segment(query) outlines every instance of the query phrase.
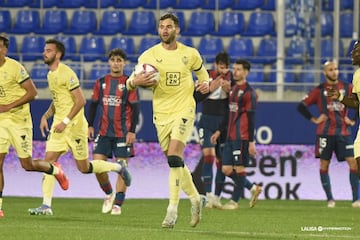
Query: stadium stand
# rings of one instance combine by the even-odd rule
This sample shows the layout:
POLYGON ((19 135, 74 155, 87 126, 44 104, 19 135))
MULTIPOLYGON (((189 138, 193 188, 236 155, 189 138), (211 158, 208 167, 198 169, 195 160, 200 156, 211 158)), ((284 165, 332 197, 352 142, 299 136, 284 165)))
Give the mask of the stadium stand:
POLYGON ((115 3, 114 7, 116 8, 133 9, 141 7, 145 5, 146 5, 147 0, 119 0, 115 3))
POLYGON ((43 59, 42 54, 44 50, 45 42, 45 38, 42 36, 30 36, 28 35, 23 38, 23 40, 20 51, 22 55, 22 59, 20 60, 27 61, 33 61, 43 59))
POLYGON ((138 48, 137 53, 139 55, 145 51, 147 49, 151 47, 160 42, 160 39, 157 37, 142 37, 140 41, 140 44, 138 48))
POLYGON ((8 56, 17 60, 19 60, 18 46, 17 42, 17 38, 14 36, 9 36, 9 43, 8 52, 8 56))
POLYGON ((157 5, 158 0, 147 0, 147 3, 142 7, 149 9, 156 9, 160 8, 161 9, 172 8, 176 6, 177 0, 163 0, 159 1, 160 5, 160 6, 157 5))
POLYGON ((9 10, 0 10, 0 32, 8 32, 11 28, 11 14, 9 10))
POLYGON ((25 34, 30 33, 35 31, 35 30, 40 28, 40 17, 39 12, 40 11, 36 10, 24 9, 26 10, 20 10, 17 12, 15 22, 13 28, 8 32, 15 34, 25 34))
POLYGON ((252 36, 256 37, 268 35, 275 35, 275 24, 273 15, 269 12, 252 12, 250 15, 247 25, 246 30, 243 34, 245 36, 252 36))
POLYGON ((222 13, 221 19, 217 30, 212 33, 212 35, 223 36, 233 36, 237 34, 242 34, 244 30, 245 26, 245 22, 243 13, 239 12, 233 12, 227 11, 222 13))
POLYGON ((59 35, 54 38, 57 39, 63 43, 65 47, 66 51, 65 55, 63 59, 65 60, 80 61, 80 56, 78 55, 77 44, 74 36, 66 35, 59 35))
POLYGON ((40 0, 30 0, 30 2, 28 4, 29 7, 34 8, 49 8, 56 7, 57 5, 58 0, 48 0, 44 1, 40 0))
POLYGON ((115 48, 120 48, 124 50, 126 52, 127 58, 129 61, 134 62, 137 60, 136 55, 135 45, 134 40, 132 37, 122 36, 113 36, 111 40, 108 51, 115 48))
POLYGON ((207 0, 205 4, 204 4, 201 6, 205 9, 209 9, 213 10, 217 9, 222 10, 227 8, 231 8, 233 4, 234 0, 223 0, 219 1, 215 0, 207 0))
POLYGON ((192 39, 193 38, 189 37, 182 36, 177 39, 177 40, 182 43, 188 46, 194 47, 194 44, 192 39))
POLYGON ((234 0, 232 5, 231 8, 237 10, 255 10, 256 8, 260 8, 262 5, 264 0, 234 0))
POLYGON ((251 38, 237 38, 233 37, 235 38, 231 38, 227 51, 228 52, 229 52, 231 57, 231 61, 234 61, 239 58, 244 58, 250 61, 252 61, 252 60, 254 56, 254 49, 253 42, 251 38))
POLYGON ((106 50, 105 43, 103 36, 84 36, 81 41, 79 52, 83 57, 82 59, 87 62, 91 61, 102 60, 105 58, 107 59, 105 55, 106 54, 106 50))
POLYGON ((79 8, 85 6, 85 2, 88 0, 70 0, 72 1, 66 0, 58 0, 57 3, 57 7, 62 8, 79 8))
POLYGON ((35 29, 35 33, 40 34, 56 34, 60 33, 65 29, 67 28, 67 14, 65 10, 55 9, 49 9, 47 10, 46 10, 44 15, 41 28, 37 29, 35 29))
POLYGON ((96 31, 97 27, 97 20, 95 12, 91 10, 75 10, 72 15, 69 27, 65 30, 64 31, 65 34, 74 35, 78 35, 90 33, 96 31))
POLYGON ((215 28, 215 19, 213 13, 208 11, 203 11, 199 12, 192 12, 190 18, 189 23, 191 23, 192 24, 188 24, 186 30, 182 32, 183 35, 190 36, 203 36, 207 34, 214 32, 215 28))
POLYGON ((48 86, 47 79, 48 69, 48 65, 39 63, 35 63, 32 68, 30 72, 30 75, 34 83, 37 88, 45 88, 48 86))
POLYGON ((3 7, 16 8, 22 8, 22 7, 30 4, 32 0, 3 0, 1 3, 1 4, 3 7))
POLYGON ((131 35, 139 35, 152 34, 156 34, 157 32, 156 21, 154 12, 149 10, 150 11, 135 11, 132 13, 128 28, 124 33, 124 34, 131 35))
POLYGON ((222 39, 217 37, 202 37, 199 44, 198 49, 199 51, 206 63, 210 63, 214 62, 215 58, 215 57, 219 52, 224 51, 224 45, 222 39))
POLYGON ((103 0, 99 1, 97 0, 86 0, 84 4, 84 7, 89 8, 107 8, 116 5, 118 1, 116 0, 103 0), (100 2, 100 5, 99 3, 100 2))
POLYGON ((103 12, 102 17, 100 21, 100 24, 99 29, 93 34, 104 35, 113 35, 115 34, 124 32, 126 29, 126 17, 124 12, 123 11, 115 10, 107 10, 103 12))
POLYGON ((351 12, 342 12, 340 16, 340 37, 347 38, 351 38, 353 34, 353 13, 351 12))
POLYGON ((177 2, 175 6, 175 9, 193 9, 200 8, 202 6, 203 2, 200 0, 177 0, 177 2))
POLYGON ((272 64, 275 63, 276 59, 277 51, 277 42, 276 38, 272 37, 270 38, 262 38, 259 44, 258 48, 256 52, 256 57, 251 61, 254 63, 268 64, 272 64))
MULTIPOLYGON (((332 38, 321 39, 321 63, 324 63, 325 61, 332 60, 335 56, 333 50, 334 42, 332 38)), ((338 56, 340 57, 344 56, 343 45, 342 40, 340 40, 339 43, 339 51, 338 56)), ((338 58, 337 60, 339 60, 338 58)))

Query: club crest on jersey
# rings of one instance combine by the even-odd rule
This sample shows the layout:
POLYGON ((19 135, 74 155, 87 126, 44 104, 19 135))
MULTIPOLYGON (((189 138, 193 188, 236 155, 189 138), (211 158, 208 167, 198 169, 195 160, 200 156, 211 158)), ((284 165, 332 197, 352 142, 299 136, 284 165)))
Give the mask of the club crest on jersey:
POLYGON ((105 89, 106 87, 106 83, 103 83, 102 85, 102 89, 105 89))
POLYGON ((123 84, 118 84, 118 88, 120 91, 124 91, 122 90, 127 86, 123 84))
POLYGON ((71 85, 75 84, 75 80, 73 76, 70 78, 70 85, 71 85))
POLYGON ((187 65, 189 61, 189 60, 187 56, 183 56, 182 61, 184 64, 185 65, 187 65))
POLYGON ((20 74, 22 77, 26 75, 26 71, 23 67, 22 69, 21 67, 20 74))

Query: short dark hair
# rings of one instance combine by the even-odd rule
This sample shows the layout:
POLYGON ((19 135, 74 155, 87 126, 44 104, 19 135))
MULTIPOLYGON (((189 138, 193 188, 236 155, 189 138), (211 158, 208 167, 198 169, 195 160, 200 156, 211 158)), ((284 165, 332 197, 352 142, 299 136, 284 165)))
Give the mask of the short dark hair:
POLYGON ((119 56, 125 60, 127 59, 127 55, 126 55, 125 51, 119 48, 115 48, 113 49, 109 52, 108 56, 109 60, 112 56, 119 56))
POLYGON ((0 40, 3 40, 3 43, 6 48, 10 47, 9 46, 9 37, 4 33, 0 33, 0 40))
POLYGON ((222 63, 226 65, 227 66, 231 65, 230 64, 230 57, 228 53, 226 52, 221 52, 217 54, 215 58, 215 62, 218 64, 222 63))
POLYGON ((65 55, 65 48, 64 44, 60 41, 56 39, 48 39, 46 42, 46 44, 55 44, 56 46, 57 51, 61 52, 62 54, 60 58, 60 59, 64 59, 63 58, 65 55))
POLYGON ((159 20, 162 21, 166 19, 170 19, 169 18, 174 21, 175 26, 178 27, 179 27, 179 20, 175 13, 165 13, 165 14, 161 16, 159 20))
POLYGON ((249 71, 250 71, 251 67, 251 66, 250 62, 244 59, 237 59, 235 62, 235 64, 239 64, 243 66, 243 68, 249 71))

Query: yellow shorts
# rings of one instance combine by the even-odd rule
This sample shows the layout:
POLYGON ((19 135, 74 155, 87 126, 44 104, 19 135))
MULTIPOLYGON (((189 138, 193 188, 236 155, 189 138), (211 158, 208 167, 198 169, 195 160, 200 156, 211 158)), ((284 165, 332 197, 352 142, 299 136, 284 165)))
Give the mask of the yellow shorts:
POLYGON ((167 151, 170 143, 170 140, 173 139, 178 140, 186 144, 191 134, 194 127, 194 118, 184 117, 178 116, 180 117, 176 118, 172 121, 166 124, 155 124, 157 132, 159 143, 163 151, 167 151))
POLYGON ((13 127, 9 128, 0 126, 0 152, 3 153, 8 153, 10 146, 12 146, 16 152, 19 158, 25 158, 32 157, 32 139, 33 135, 32 128, 19 128, 13 127))
POLYGON ((86 124, 79 126, 75 125, 75 126, 68 125, 62 133, 55 133, 53 127, 51 129, 47 139, 46 146, 46 152, 57 152, 66 153, 70 149, 72 153, 75 160, 87 160, 89 156, 88 145, 88 129, 86 124))

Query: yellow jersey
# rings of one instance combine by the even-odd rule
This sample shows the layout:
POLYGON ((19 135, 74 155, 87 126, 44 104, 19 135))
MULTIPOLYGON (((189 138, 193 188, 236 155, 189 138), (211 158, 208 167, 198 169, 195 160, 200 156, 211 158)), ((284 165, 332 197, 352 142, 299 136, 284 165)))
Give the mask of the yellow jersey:
MULTIPOLYGON (((195 118, 195 101, 193 95, 195 87, 194 84, 193 71, 197 77, 199 82, 204 82, 209 80, 209 76, 207 71, 203 65, 202 59, 197 49, 185 45, 177 41, 177 49, 173 50, 168 50, 163 47, 161 43, 154 46, 145 51, 138 59, 138 63, 147 63, 156 67, 160 74, 160 79, 157 85, 152 88, 153 92, 153 101, 154 123, 163 124, 171 122, 180 114, 191 114, 195 118)), ((128 80, 129 82, 134 77, 133 73, 128 80)))
MULTIPOLYGON (((360 99, 360 68, 356 70, 353 75, 353 80, 352 82, 353 86, 352 93, 357 95, 358 99, 360 99)), ((360 113, 360 112, 359 110, 359 115, 360 113)), ((360 110, 360 106, 359 109, 360 110)))
MULTIPOLYGON (((24 66, 17 61, 8 57, 5 57, 5 63, 0 68, 0 104, 4 105, 15 101, 19 99, 26 94, 26 91, 21 85, 24 81, 31 80, 29 75, 27 71, 24 66)), ((20 106, 13 108, 9 112, 0 113, 0 124, 3 126, 15 126, 28 127, 32 128, 32 121, 30 111, 30 107, 29 102, 20 106)))
MULTIPOLYGON (((49 89, 52 95, 53 103, 55 107, 55 111, 53 123, 56 124, 62 121, 70 112, 74 104, 74 99, 71 93, 71 91, 81 86, 78 78, 75 72, 68 66, 62 63, 59 63, 58 68, 54 71, 49 71, 47 77, 48 81, 49 89)), ((84 107, 78 113, 71 121, 75 124, 80 124, 83 122, 87 124, 84 114, 84 107)))

